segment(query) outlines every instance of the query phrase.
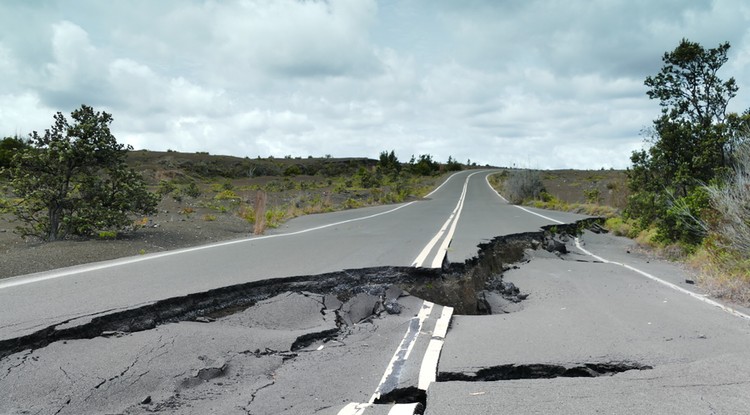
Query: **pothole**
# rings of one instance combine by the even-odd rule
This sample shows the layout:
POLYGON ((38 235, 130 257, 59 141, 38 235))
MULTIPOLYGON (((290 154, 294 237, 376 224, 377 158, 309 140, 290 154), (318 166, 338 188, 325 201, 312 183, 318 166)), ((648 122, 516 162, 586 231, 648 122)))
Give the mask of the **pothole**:
MULTIPOLYGON (((224 287, 179 297, 170 298, 136 308, 104 314, 81 322, 69 321, 49 326, 28 335, 0 341, 0 359, 25 350, 41 348, 58 341, 94 338, 112 333, 128 333, 153 329, 159 325, 183 321, 199 321, 209 323, 217 318, 241 312, 259 302, 286 292, 319 294, 326 297, 322 308, 335 309, 339 328, 358 323, 384 312, 397 313, 401 311, 397 299, 401 292, 435 303, 453 307, 455 314, 488 314, 515 311, 513 306, 527 298, 517 287, 502 280, 502 273, 524 259, 525 250, 542 248, 556 252, 561 251, 557 235, 575 234, 602 221, 596 217, 567 225, 558 225, 546 227, 539 231, 497 237, 489 242, 480 244, 477 256, 463 263, 452 263, 441 269, 431 269, 404 267, 378 267, 336 272, 318 275, 271 279, 224 287)), ((298 339, 294 347, 297 351, 318 340, 335 336, 334 332, 325 332, 298 339)))
POLYGON ((459 372, 440 372, 437 376, 437 382, 459 381, 474 382, 502 381, 509 380, 534 379, 549 379, 562 377, 589 378, 612 375, 634 370, 649 370, 654 368, 651 366, 633 362, 610 362, 606 363, 586 363, 568 366, 549 364, 527 364, 519 365, 511 364, 495 366, 481 369, 473 373, 459 372))

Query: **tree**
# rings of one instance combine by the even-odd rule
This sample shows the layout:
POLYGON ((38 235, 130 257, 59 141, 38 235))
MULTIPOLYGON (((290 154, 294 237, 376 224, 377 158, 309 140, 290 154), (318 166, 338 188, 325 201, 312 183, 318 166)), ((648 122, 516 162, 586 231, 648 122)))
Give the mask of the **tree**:
POLYGON ((460 162, 459 162, 451 157, 450 155, 446 164, 446 171, 450 172, 453 171, 460 171, 464 168, 463 167, 460 162))
POLYGON ((14 154, 18 152, 27 147, 28 147, 28 143, 24 140, 16 136, 14 137, 5 137, 0 143, 0 170, 10 167, 14 154))
POLYGON ((110 230, 120 230, 131 223, 129 215, 154 213, 158 198, 147 190, 142 177, 125 164, 127 153, 133 147, 118 144, 109 127, 113 119, 107 112, 94 112, 93 108, 84 105, 71 113, 72 125, 60 111, 54 117, 55 123, 40 136, 35 130, 29 137, 29 147, 18 152, 13 158, 10 172, 10 186, 21 202, 11 207, 11 211, 23 224, 17 228, 21 236, 35 236, 48 241, 63 239, 70 235, 89 236, 95 231, 110 230))
POLYGON ((409 170, 412 174, 416 175, 427 176, 433 175, 439 171, 439 163, 433 160, 432 156, 429 154, 420 154, 417 160, 412 154, 409 164, 409 170))
POLYGON ((391 150, 390 153, 386 151, 381 152, 379 158, 378 167, 384 174, 395 173, 397 174, 401 169, 401 164, 398 159, 393 150, 391 150))
POLYGON ((729 167, 731 150, 736 146, 739 135, 735 133, 748 118, 747 113, 740 116, 726 111, 729 102, 739 90, 733 77, 725 82, 716 75, 728 58, 729 43, 720 44, 717 48, 707 49, 696 43, 683 39, 674 51, 665 53, 662 59, 664 64, 657 75, 647 77, 644 83, 649 88, 647 95, 652 99, 658 99, 662 108, 661 116, 654 120, 652 128, 648 131, 651 146, 647 149, 634 152, 631 157, 632 167, 628 172, 631 195, 627 212, 632 216, 640 218, 643 226, 656 222, 660 235, 669 240, 685 240, 692 243, 700 237, 700 230, 690 226, 682 219, 700 216, 701 210, 708 207, 708 199, 694 193, 700 186, 721 176, 729 167))

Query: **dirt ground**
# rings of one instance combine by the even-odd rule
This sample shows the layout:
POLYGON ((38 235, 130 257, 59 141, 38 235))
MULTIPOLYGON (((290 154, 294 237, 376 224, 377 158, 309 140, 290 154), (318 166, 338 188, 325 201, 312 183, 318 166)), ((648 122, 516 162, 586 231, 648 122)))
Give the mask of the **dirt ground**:
POLYGON ((5 217, 0 220, 0 278, 4 278, 93 262, 187 247, 244 237, 252 234, 252 227, 246 221, 231 213, 216 213, 212 215, 214 220, 207 221, 199 210, 191 215, 180 214, 176 202, 167 200, 160 204, 158 214, 150 216, 147 225, 133 233, 119 236, 112 240, 93 239, 85 240, 67 240, 46 243, 22 238, 14 232, 16 224, 9 221, 10 217, 5 217))
MULTIPOLYGON (((16 225, 8 215, 0 216, 0 278, 4 278, 94 262, 163 251, 246 237, 252 234, 252 225, 237 215, 236 208, 221 212, 198 201, 187 198, 179 202, 170 196, 165 196, 158 208, 158 214, 149 216, 144 227, 131 234, 119 235, 117 239, 66 240, 48 243, 22 238, 14 232, 16 225)), ((590 171, 560 170, 543 172, 543 181, 550 192, 569 202, 585 202, 585 190, 599 189, 600 202, 618 206, 626 195, 623 171, 590 171)), ((307 191, 283 190, 269 195, 269 206, 286 206, 326 194, 342 200, 332 200, 332 205, 340 205, 344 198, 364 201, 370 195, 365 192, 336 193, 330 188, 319 188, 307 191)), ((231 181, 241 199, 253 199, 254 192, 246 190, 250 184, 263 185, 265 180, 274 180, 280 183, 282 179, 257 178, 231 181)), ((213 195, 208 184, 203 184, 204 199, 212 200, 213 195)), ((313 182, 318 179, 299 176, 293 180, 313 182)), ((432 185, 442 180, 434 177, 432 185)))

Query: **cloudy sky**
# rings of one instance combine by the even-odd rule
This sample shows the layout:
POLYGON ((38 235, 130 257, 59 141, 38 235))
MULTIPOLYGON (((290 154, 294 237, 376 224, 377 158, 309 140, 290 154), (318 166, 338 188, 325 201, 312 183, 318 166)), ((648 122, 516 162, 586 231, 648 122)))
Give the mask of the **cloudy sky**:
POLYGON ((743 0, 307 0, 260 0, 232 1, 174 0, 88 1, 2 0, 0 6, 0 135, 22 135, 49 127, 56 111, 68 114, 83 103, 113 114, 115 137, 137 149, 195 151, 242 156, 377 156, 381 150, 392 149, 404 161, 414 154, 431 154, 442 162, 450 156, 462 161, 537 168, 625 168, 631 151, 642 146, 640 131, 658 115, 658 103, 648 100, 643 79, 658 72, 663 52, 674 49, 683 37, 712 48, 727 40, 733 45, 722 77, 735 77, 741 90, 729 108, 738 113, 750 106, 750 3, 743 0))

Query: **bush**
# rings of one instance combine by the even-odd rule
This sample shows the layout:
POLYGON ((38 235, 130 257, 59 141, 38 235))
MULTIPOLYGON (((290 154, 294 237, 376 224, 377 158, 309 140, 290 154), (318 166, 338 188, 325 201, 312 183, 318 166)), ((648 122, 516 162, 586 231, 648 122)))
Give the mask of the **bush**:
POLYGON ((507 199, 514 204, 519 204, 529 200, 540 199, 545 190, 539 171, 529 170, 512 170, 509 174, 503 185, 504 192, 507 199))
POLYGON ((240 197, 232 190, 224 190, 214 195, 214 199, 218 201, 223 201, 238 202, 240 201, 240 197))
POLYGON ((660 239, 666 242, 677 242, 696 246, 700 244, 706 233, 706 224, 701 218, 706 214, 706 210, 710 207, 710 202, 708 192, 702 187, 697 187, 689 192, 686 197, 674 199, 669 202, 669 206, 664 214, 657 222, 658 234, 660 239))
POLYGON ((186 195, 190 197, 195 198, 196 198, 200 197, 202 193, 200 189, 196 184, 195 182, 191 182, 181 191, 186 195))
POLYGON ((637 237, 640 232, 636 222, 634 220, 630 219, 627 220, 620 217, 613 217, 606 220, 605 225, 606 228, 611 231, 614 235, 627 237, 632 239, 637 237))
POLYGON ((170 194, 176 190, 177 188, 176 184, 172 181, 165 180, 161 180, 159 183, 158 187, 157 192, 162 197, 170 194))
POLYGON ((707 219, 709 231, 713 237, 713 244, 718 248, 726 251, 732 256, 736 257, 739 262, 750 261, 750 141, 738 148, 735 153, 735 163, 732 174, 727 178, 724 185, 711 185, 703 188, 716 215, 707 219))

